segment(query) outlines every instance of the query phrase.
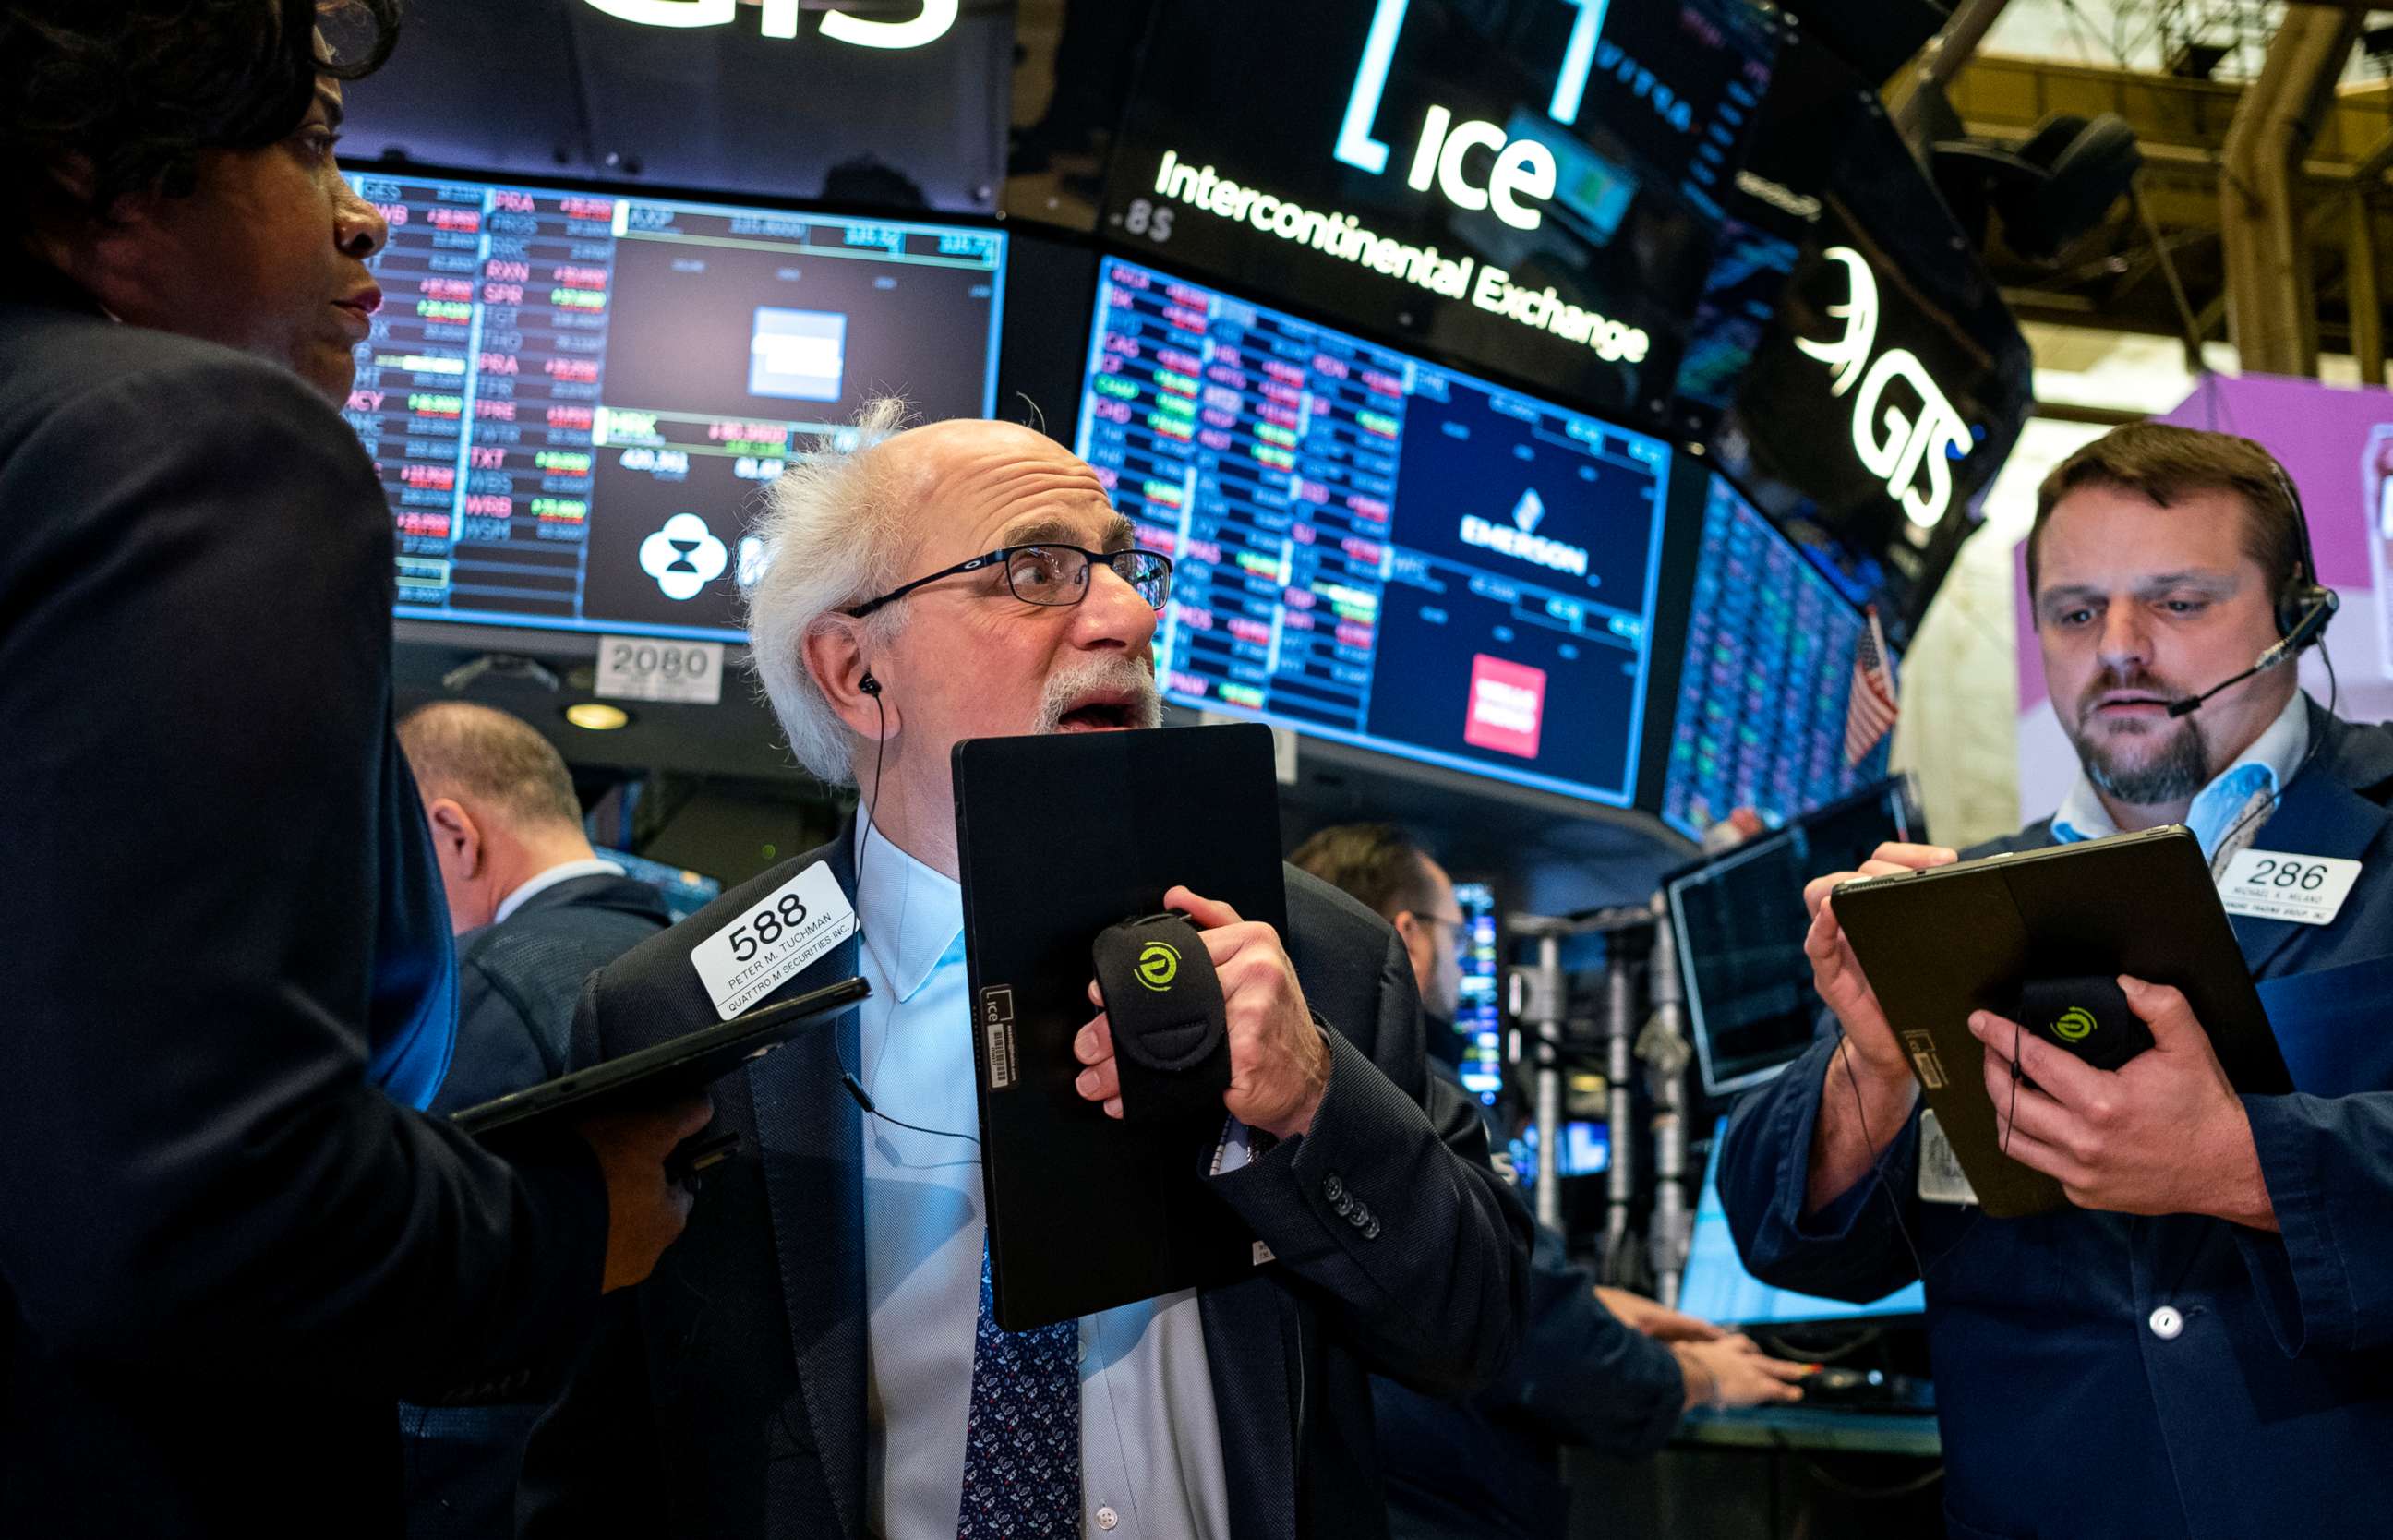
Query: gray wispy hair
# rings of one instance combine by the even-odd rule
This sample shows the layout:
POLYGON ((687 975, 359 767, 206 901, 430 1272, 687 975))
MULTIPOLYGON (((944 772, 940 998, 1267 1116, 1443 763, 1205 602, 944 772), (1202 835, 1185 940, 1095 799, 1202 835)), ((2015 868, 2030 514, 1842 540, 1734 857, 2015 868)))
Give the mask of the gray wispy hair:
MULTIPOLYGON (((900 398, 878 398, 866 402, 853 425, 825 437, 817 452, 794 462, 768 491, 756 531, 764 543, 761 571, 745 596, 752 666, 797 760, 814 775, 833 785, 852 783, 851 753, 856 739, 805 667, 804 644, 839 611, 894 586, 917 489, 894 457, 877 448, 904 426, 909 408, 900 398)), ((869 638, 884 643, 903 626, 904 607, 897 605, 860 621, 869 638)))

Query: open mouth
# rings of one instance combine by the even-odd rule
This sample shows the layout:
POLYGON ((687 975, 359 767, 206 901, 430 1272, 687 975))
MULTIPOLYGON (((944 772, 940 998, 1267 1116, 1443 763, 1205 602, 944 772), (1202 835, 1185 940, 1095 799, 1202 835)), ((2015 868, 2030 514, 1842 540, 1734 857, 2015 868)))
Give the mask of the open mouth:
POLYGON ((1082 732, 1129 729, 1139 724, 1134 705, 1127 699, 1092 699, 1075 706, 1062 714, 1057 723, 1058 730, 1064 732, 1082 732))

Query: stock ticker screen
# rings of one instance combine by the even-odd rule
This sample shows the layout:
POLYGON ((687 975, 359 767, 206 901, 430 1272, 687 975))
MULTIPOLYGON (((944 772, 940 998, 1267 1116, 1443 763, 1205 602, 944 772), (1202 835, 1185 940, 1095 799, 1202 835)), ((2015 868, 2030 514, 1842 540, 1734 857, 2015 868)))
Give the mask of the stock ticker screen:
POLYGON ((739 590, 761 554, 750 528, 764 489, 811 440, 841 434, 868 397, 901 393, 922 419, 991 413, 1005 254, 1004 236, 986 229, 353 171, 350 180, 390 223, 390 242, 372 265, 385 292, 345 414, 377 463, 397 522, 398 616, 505 625, 739 640, 739 590))
POLYGON ((1183 704, 1275 722, 1298 731, 1609 804, 1627 804, 1634 789, 1670 451, 1666 443, 1126 261, 1103 263, 1077 444, 1147 542, 1176 556, 1174 593, 1157 646, 1167 696, 1183 704))
POLYGON ((1453 1028, 1458 1038, 1458 1073, 1463 1085, 1487 1105, 1496 1103, 1503 1083, 1499 983, 1501 974, 1498 925, 1493 889, 1484 883, 1455 883, 1456 905, 1464 923, 1465 934, 1459 946, 1460 996, 1453 1028))
POLYGON ((1666 822, 1694 838, 1741 806, 1750 806, 1772 825, 1798 816, 1885 777, 1889 746, 1882 740, 1857 767, 1844 758, 1844 728, 1857 648, 1866 619, 1809 558, 1724 478, 1714 473, 1706 492, 1701 553, 1689 607, 1687 638, 1660 812, 1666 822))

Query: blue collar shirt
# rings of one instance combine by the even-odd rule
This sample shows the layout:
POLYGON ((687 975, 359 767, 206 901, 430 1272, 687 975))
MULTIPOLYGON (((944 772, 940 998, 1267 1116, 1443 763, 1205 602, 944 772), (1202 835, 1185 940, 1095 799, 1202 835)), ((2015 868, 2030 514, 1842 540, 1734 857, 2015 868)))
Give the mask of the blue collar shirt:
MULTIPOLYGON (((865 841, 859 820, 859 966, 873 992, 859 1008, 860 1082, 885 1116, 861 1120, 867 1321, 867 1530, 883 1540, 955 1534, 958 1526, 985 1235, 979 1146, 976 1097, 960 887, 877 834, 865 841), (923 1133, 894 1126, 888 1117, 947 1132, 923 1133)), ((1227 1540, 1230 1529, 1219 1428, 1196 1295, 1190 1289, 1083 1318, 1080 1324, 1083 1533, 1096 1540, 1227 1540)))
MULTIPOLYGON (((2310 745, 2307 695, 2297 689, 2283 710, 2239 758, 2197 792, 2183 821, 2195 835, 2216 875, 2224 873, 2234 855, 2256 841, 2269 814, 2268 807, 2298 771, 2310 745)), ((2050 822, 2055 842, 2071 843, 2108 837, 2121 832, 2083 770, 2050 822)))

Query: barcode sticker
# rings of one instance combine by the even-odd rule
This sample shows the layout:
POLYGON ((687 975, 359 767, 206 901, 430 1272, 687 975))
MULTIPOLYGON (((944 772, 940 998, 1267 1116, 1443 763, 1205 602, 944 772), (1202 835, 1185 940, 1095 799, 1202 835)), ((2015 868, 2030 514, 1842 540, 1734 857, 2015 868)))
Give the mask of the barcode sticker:
POLYGON ((1013 1005, 1011 986, 990 985, 981 991, 981 1017, 986 1038, 989 1089, 996 1091, 1012 1088, 1016 1078, 1013 1027, 1013 1005))

